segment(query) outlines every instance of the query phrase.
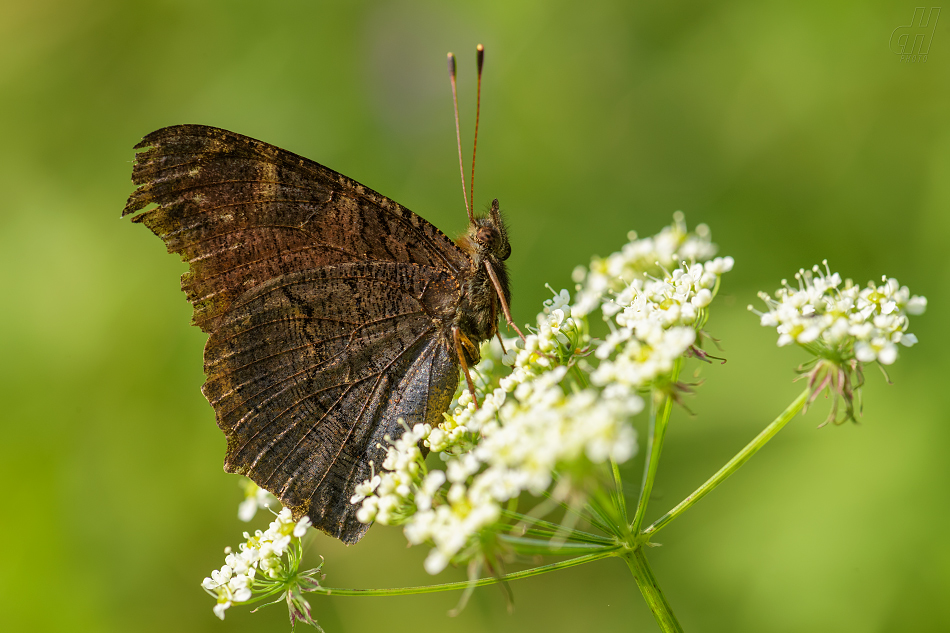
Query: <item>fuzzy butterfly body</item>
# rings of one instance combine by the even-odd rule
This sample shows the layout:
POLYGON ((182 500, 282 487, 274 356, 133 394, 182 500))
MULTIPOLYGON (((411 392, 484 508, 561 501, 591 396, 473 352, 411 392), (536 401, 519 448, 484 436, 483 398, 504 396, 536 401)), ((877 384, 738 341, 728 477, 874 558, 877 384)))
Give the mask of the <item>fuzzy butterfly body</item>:
POLYGON ((139 142, 132 180, 137 185, 122 214, 134 214, 131 221, 145 224, 190 266, 180 282, 194 308, 193 323, 209 334, 204 353, 205 384, 201 389, 215 410, 217 422, 227 437, 226 471, 244 474, 276 496, 299 517, 307 514, 315 526, 349 544, 358 541, 369 527, 356 520, 357 507, 349 503, 355 487, 383 464, 388 442, 416 423, 438 424, 451 401, 459 380, 459 368, 478 362, 478 344, 496 334, 500 308, 511 302, 504 262, 511 250, 495 201, 489 216, 476 219, 457 243, 405 207, 352 180, 314 162, 261 141, 213 127, 184 124, 155 131, 139 142))

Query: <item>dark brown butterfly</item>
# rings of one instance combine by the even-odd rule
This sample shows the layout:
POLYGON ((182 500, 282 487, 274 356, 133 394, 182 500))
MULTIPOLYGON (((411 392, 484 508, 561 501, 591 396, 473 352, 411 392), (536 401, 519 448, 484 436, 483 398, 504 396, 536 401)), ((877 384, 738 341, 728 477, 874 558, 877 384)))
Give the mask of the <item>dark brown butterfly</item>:
POLYGON ((478 344, 495 336, 500 308, 510 320, 508 280, 504 263, 511 251, 496 199, 487 217, 471 217, 469 231, 455 243, 428 222, 392 200, 317 163, 260 141, 213 127, 182 124, 152 132, 139 143, 132 179, 139 186, 126 203, 123 216, 157 205, 131 218, 147 226, 190 266, 180 284, 194 307, 193 323, 210 335, 204 350, 205 383, 202 391, 216 411, 217 423, 227 436, 226 471, 244 474, 275 495, 299 517, 307 514, 315 526, 349 544, 358 541, 366 531, 349 500, 357 486, 382 464, 388 443, 383 437, 399 438, 404 424, 440 423, 457 387, 460 366, 465 369, 479 360, 478 344))

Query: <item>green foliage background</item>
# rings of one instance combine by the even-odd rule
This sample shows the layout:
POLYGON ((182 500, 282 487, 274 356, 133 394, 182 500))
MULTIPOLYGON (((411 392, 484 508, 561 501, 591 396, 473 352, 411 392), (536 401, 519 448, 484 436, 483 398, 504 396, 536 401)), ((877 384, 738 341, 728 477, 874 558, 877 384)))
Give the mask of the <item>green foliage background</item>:
MULTIPOLYGON (((206 123, 238 131, 313 158, 407 205, 452 235, 465 229, 444 53, 459 54, 464 146, 470 147, 476 42, 487 47, 476 195, 481 208, 497 195, 510 218, 515 317, 529 321, 547 294, 542 284, 568 288, 572 266, 619 247, 630 228, 651 235, 682 208, 691 224, 707 221, 723 253, 736 257, 709 324, 730 362, 701 368, 705 383, 688 404, 697 416, 675 411, 649 517, 655 518, 697 486, 787 404, 801 387, 790 383, 802 353, 775 347, 775 337, 744 310, 756 294, 827 256, 833 268, 862 283, 885 272, 930 298, 929 312, 912 323, 922 344, 903 353, 889 385, 871 371, 862 424, 817 430, 825 403, 797 420, 729 482, 666 530, 648 557, 686 631, 947 631, 950 627, 948 345, 946 332, 950 190, 950 15, 941 16, 926 63, 903 63, 887 46, 893 29, 910 22, 915 2, 627 2, 247 1, 7 0, 0 21, 0 358, 0 474, 5 489, 0 514, 0 629, 7 631, 286 631, 283 606, 252 615, 237 608, 220 624, 198 584, 245 529, 235 517, 241 490, 221 469, 224 441, 200 392, 203 334, 188 325, 190 310, 176 283, 184 267, 146 230, 118 218, 131 184, 132 145, 147 132, 175 123, 206 123)), ((516 610, 509 616, 497 588, 480 589, 460 617, 447 618, 457 594, 388 598, 313 598, 315 613, 329 633, 372 630, 656 630, 623 563, 603 562, 515 584, 516 610)), ((311 552, 325 556, 328 586, 386 587, 430 582, 421 565, 426 548, 406 548, 399 529, 377 527, 355 548, 319 536, 311 552)), ((437 580, 462 578, 452 569, 437 580)), ((628 472, 638 482, 640 460, 628 472)))

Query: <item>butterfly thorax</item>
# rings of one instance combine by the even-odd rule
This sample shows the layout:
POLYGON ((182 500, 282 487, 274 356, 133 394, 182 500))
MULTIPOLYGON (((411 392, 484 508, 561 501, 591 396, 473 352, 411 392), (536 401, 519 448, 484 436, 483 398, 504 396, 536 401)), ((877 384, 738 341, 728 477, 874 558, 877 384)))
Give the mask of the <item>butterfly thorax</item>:
POLYGON ((479 361, 477 345, 493 337, 497 330, 498 317, 502 314, 497 290, 488 271, 488 265, 493 269, 506 303, 510 305, 510 290, 505 261, 511 253, 506 229, 495 202, 489 216, 476 219, 467 232, 457 240, 457 244, 469 257, 472 266, 463 278, 462 296, 456 310, 455 322, 461 333, 472 343, 472 347, 464 346, 468 362, 473 364, 479 361))

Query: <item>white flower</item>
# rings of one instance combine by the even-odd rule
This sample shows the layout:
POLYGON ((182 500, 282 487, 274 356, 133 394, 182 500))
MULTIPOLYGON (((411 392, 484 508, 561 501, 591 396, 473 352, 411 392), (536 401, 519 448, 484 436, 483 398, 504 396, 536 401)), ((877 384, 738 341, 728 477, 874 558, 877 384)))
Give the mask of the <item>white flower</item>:
MULTIPOLYGON (((587 270, 581 267, 575 268, 572 278, 578 285, 579 292, 572 309, 572 316, 577 317, 589 314, 598 307, 608 292, 619 293, 627 286, 637 280, 643 280, 685 262, 692 263, 706 262, 715 254, 716 246, 711 242, 709 229, 704 225, 697 226, 694 233, 687 232, 683 213, 677 212, 674 216, 674 223, 653 237, 640 239, 634 231, 628 234, 630 241, 621 250, 603 259, 595 257, 587 270)), ((731 257, 723 257, 707 263, 710 267, 706 269, 712 279, 730 270, 734 263, 731 257)), ((612 308, 606 306, 603 313, 607 316, 612 316, 612 308)))
POLYGON ((925 311, 927 304, 927 299, 924 297, 913 296, 907 303, 905 307, 906 312, 911 315, 920 315, 925 311))
POLYGON ((369 495, 379 486, 381 479, 379 475, 375 475, 371 479, 358 484, 355 488, 355 494, 351 497, 350 502, 351 504, 355 504, 361 501, 369 495))
POLYGON ((555 292, 550 286, 546 286, 555 294, 554 298, 546 300, 543 303, 545 313, 550 313, 555 310, 561 309, 565 307, 569 308, 570 298, 570 293, 565 289, 563 289, 559 292, 555 292))
POLYGON ((225 616, 225 612, 231 605, 231 600, 226 600, 221 602, 220 602, 213 607, 213 612, 219 619, 224 620, 225 616))
POLYGON ((900 286, 896 279, 883 278, 881 286, 870 283, 862 289, 829 270, 826 261, 824 270, 815 265, 811 271, 800 270, 796 276, 798 289, 783 281, 783 286, 773 297, 760 292, 769 312, 760 313, 760 322, 763 326, 776 328, 779 335, 778 345, 783 346, 795 342, 807 348, 819 357, 838 363, 852 358, 862 363, 878 362, 886 366, 896 361, 898 355, 896 343, 912 346, 918 339, 908 332, 908 314, 919 314, 926 308, 925 297, 911 297, 907 288, 900 286))
MULTIPOLYGON (((245 541, 236 552, 227 547, 225 564, 218 570, 212 571, 210 577, 204 579, 201 584, 205 591, 215 597, 217 602, 213 609, 216 616, 223 620, 226 610, 234 604, 251 600, 256 591, 270 596, 275 589, 291 592, 296 587, 301 550, 300 540, 312 524, 306 515, 295 522, 289 508, 282 508, 266 531, 256 530, 254 534, 244 533, 245 541), (284 557, 292 548, 296 551, 293 556, 284 557)), ((317 570, 301 573, 312 582, 316 582, 313 575, 317 570)))
POLYGON ((712 294, 710 290, 706 288, 702 288, 696 295, 692 297, 690 301, 693 306, 701 308, 708 306, 712 301, 712 294))
POLYGON ((239 504, 238 515, 239 519, 245 522, 251 521, 259 509, 268 507, 276 502, 276 498, 251 480, 247 479, 243 483, 245 490, 245 499, 239 504))
POLYGON ((716 274, 722 274, 731 271, 734 265, 734 259, 730 256, 725 257, 718 257, 711 260, 705 264, 705 269, 710 272, 716 274))
POLYGON ((313 526, 308 516, 304 516, 298 521, 294 527, 292 534, 296 538, 302 538, 306 533, 307 529, 313 526))
POLYGON ((424 567, 427 572, 434 575, 442 571, 447 565, 449 561, 445 555, 437 549, 432 549, 424 562, 424 567))

